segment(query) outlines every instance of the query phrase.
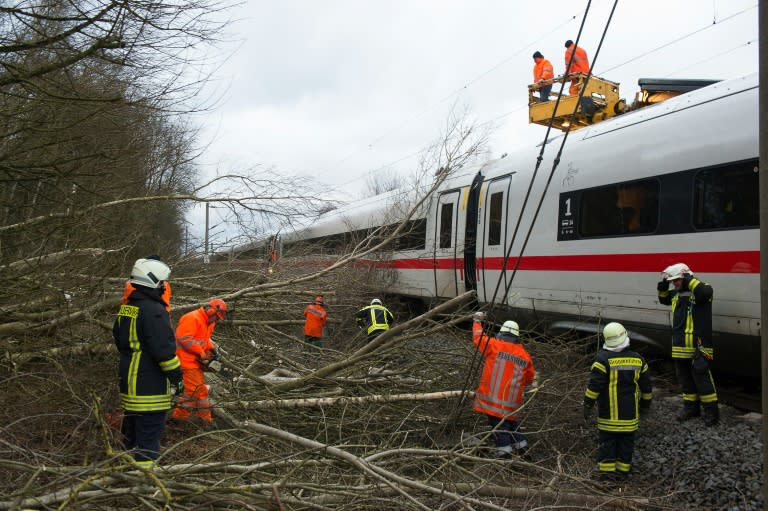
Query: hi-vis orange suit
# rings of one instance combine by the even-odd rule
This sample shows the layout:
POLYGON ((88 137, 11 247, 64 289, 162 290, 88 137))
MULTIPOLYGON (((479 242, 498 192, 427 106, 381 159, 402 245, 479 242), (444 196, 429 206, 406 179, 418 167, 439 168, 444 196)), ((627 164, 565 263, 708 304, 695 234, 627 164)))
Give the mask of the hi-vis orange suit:
POLYGON ((184 421, 190 417, 192 410, 196 410, 198 416, 206 422, 212 422, 212 418, 208 396, 208 386, 204 384, 203 361, 211 358, 211 351, 217 347, 210 339, 214 329, 214 323, 208 324, 209 317, 204 306, 198 309, 190 312, 180 318, 176 331, 177 353, 183 373, 184 392, 173 412, 172 418, 184 421))
POLYGON ((535 60, 535 64, 533 70, 534 78, 533 82, 536 83, 543 80, 548 80, 554 78, 553 66, 550 61, 544 58, 540 58, 535 60))
POLYGON ((474 322, 473 327, 473 342, 479 351, 484 354, 485 362, 480 382, 476 391, 473 409, 478 412, 508 420, 515 421, 514 413, 522 405, 524 388, 534 380, 534 369, 532 360, 530 356, 521 344, 483 335, 483 328, 481 322, 474 322))
POLYGON ((317 338, 322 338, 323 330, 327 320, 327 312, 321 305, 314 303, 307 305, 304 311, 304 315, 306 319, 304 327, 304 335, 317 338))
MULTIPOLYGON (((565 52, 565 74, 576 73, 583 73, 588 74, 590 71, 590 67, 586 51, 580 47, 578 47, 573 43, 565 52), (572 64, 571 61, 571 55, 575 50, 572 64), (571 64, 569 68, 569 63, 571 64)), ((569 89, 569 95, 578 95, 580 82, 577 80, 572 80, 569 89)))

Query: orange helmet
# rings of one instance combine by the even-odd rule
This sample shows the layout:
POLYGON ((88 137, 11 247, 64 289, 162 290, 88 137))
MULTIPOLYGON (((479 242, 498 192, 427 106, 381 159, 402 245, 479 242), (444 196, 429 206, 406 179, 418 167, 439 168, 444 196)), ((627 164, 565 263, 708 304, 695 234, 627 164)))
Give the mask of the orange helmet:
POLYGON ((206 311, 209 317, 216 316, 220 320, 224 320, 227 312, 227 304, 221 299, 216 298, 211 300, 210 300, 206 306, 206 311))

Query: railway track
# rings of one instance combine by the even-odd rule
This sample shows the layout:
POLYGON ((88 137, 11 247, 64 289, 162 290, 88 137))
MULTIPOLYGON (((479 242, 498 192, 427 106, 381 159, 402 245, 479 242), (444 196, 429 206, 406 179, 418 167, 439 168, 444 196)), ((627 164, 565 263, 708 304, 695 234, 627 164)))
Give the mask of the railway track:
POLYGON ((719 402, 741 410, 752 412, 762 413, 762 395, 760 391, 746 391, 733 387, 718 385, 717 390, 719 402))

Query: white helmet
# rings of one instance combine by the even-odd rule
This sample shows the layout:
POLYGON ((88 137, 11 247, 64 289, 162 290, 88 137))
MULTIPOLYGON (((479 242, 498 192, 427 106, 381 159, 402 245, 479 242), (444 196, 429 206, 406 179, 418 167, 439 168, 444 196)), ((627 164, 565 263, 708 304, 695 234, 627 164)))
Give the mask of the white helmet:
POLYGON ((515 336, 519 336, 519 327, 518 323, 512 320, 506 320, 503 324, 498 333, 510 333, 515 336))
POLYGON ((685 274, 693 275, 693 273, 687 265, 683 263, 677 263, 667 267, 662 273, 662 278, 666 278, 668 280, 674 280, 679 278, 683 278, 685 274))
POLYGON ((611 322, 604 327, 603 334, 605 347, 611 348, 615 348, 621 345, 628 340, 628 335, 626 329, 619 322, 611 322))
POLYGON ((131 272, 130 281, 131 283, 151 288, 159 288, 162 282, 168 280, 171 271, 169 267, 161 261, 154 259, 141 258, 136 261, 131 272))
POLYGON ((380 299, 376 298, 370 302, 370 305, 382 305, 382 301, 380 299))

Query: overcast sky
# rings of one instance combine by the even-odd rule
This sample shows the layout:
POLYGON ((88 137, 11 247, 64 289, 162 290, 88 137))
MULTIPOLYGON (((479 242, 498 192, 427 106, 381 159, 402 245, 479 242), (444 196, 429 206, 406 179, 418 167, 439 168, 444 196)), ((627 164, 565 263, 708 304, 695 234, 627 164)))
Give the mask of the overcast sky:
MULTIPOLYGON (((329 194, 359 197, 370 172, 387 167, 407 176, 413 172, 416 158, 408 158, 437 138, 452 108, 468 109, 472 121, 494 126, 489 142, 493 157, 542 140, 545 128, 527 123, 527 86, 532 80, 532 52, 539 50, 553 63, 556 75, 564 71, 564 40, 575 39, 588 2, 576 0, 535 2, 516 0, 247 0, 231 14, 239 20, 230 27, 229 59, 215 72, 219 105, 204 118, 203 141, 211 144, 205 153, 205 172, 212 174, 261 165, 289 174, 313 176, 329 194)), ((758 12, 756 0, 620 0, 593 70, 597 75, 620 83, 622 96, 631 102, 641 77, 732 78, 758 71, 758 12)), ((593 0, 580 43, 592 61, 613 1, 593 0)))

